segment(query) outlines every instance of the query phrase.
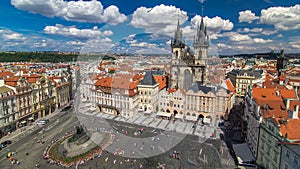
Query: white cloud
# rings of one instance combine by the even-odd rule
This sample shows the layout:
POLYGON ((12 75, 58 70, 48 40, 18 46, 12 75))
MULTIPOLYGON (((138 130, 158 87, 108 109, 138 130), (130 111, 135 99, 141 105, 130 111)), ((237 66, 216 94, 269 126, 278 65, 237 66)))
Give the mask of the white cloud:
POLYGON ((138 43, 134 43, 130 44, 130 46, 135 47, 140 47, 151 48, 155 48, 158 46, 155 44, 144 42, 140 42, 138 43))
POLYGON ((197 29, 196 29, 191 26, 186 26, 182 28, 182 30, 183 36, 189 39, 192 39, 195 34, 197 29))
POLYGON ((300 42, 289 42, 289 44, 292 48, 299 49, 300 49, 300 42))
POLYGON ((4 34, 2 35, 4 40, 12 40, 16 41, 25 40, 26 39, 22 34, 16 33, 7 33, 9 34, 4 34))
POLYGON ((261 38, 254 38, 253 41, 255 43, 266 43, 273 42, 273 41, 269 39, 265 40, 261 38))
POLYGON ((234 32, 227 32, 222 35, 227 36, 228 36, 231 41, 239 42, 242 41, 250 41, 251 39, 252 38, 248 35, 241 34, 234 32))
POLYGON ((17 8, 23 10, 30 11, 28 12, 40 14, 49 17, 61 17, 67 20, 74 21, 82 22, 103 23, 105 22, 113 25, 124 22, 127 18, 125 15, 120 13, 118 7, 112 5, 104 9, 102 3, 96 0, 88 1, 75 1, 53 0, 48 0, 44 1, 38 0, 11 0, 11 4, 17 8))
POLYGON ((228 49, 229 49, 232 47, 228 45, 223 43, 219 43, 215 45, 219 48, 228 49))
POLYGON ((300 49, 300 45, 294 44, 290 46, 294 47, 292 48, 300 49))
POLYGON ((9 30, 0 30, 0 35, 2 35, 3 40, 6 41, 22 41, 26 40, 26 37, 22 34, 9 30))
POLYGON ((74 26, 64 26, 60 24, 56 24, 55 26, 47 26, 44 28, 44 32, 48 34, 52 34, 65 36, 69 36, 74 37, 80 39, 85 39, 99 37, 107 36, 111 36, 113 33, 113 32, 109 30, 107 31, 101 32, 96 25, 95 27, 94 25, 93 29, 79 29, 74 26))
POLYGON ((264 30, 261 28, 254 28, 249 31, 257 33, 259 32, 262 32, 264 30))
POLYGON ((135 38, 136 34, 132 34, 130 35, 126 38, 125 39, 126 42, 129 43, 137 43, 137 40, 133 39, 135 38))
MULTIPOLYGON (((203 18, 205 26, 207 26, 208 31, 215 32, 219 32, 223 30, 232 30, 234 26, 234 24, 229 20, 222 19, 222 18, 218 16, 212 18, 208 18, 207 16, 203 18)), ((191 19, 192 25, 195 29, 198 26, 201 21, 201 16, 197 15, 191 19)))
POLYGON ((300 4, 296 4, 295 6, 287 7, 271 7, 267 9, 264 9, 261 11, 260 22, 264 24, 274 25, 276 29, 283 30, 289 30, 300 29, 300 4))
POLYGON ((263 30, 261 33, 264 35, 271 35, 276 33, 278 31, 276 30, 263 30))
POLYGON ((84 43, 80 41, 68 41, 67 43, 68 45, 77 46, 81 46, 85 44, 86 43, 84 43))
POLYGON ((122 23, 127 20, 127 18, 123 13, 122 15, 119 11, 119 8, 116 6, 112 5, 108 7, 104 10, 103 14, 104 20, 107 24, 108 23, 112 25, 115 25, 119 23, 122 23))
POLYGON ((251 28, 253 29, 245 28, 241 29, 241 28, 236 31, 239 33, 250 33, 247 35, 252 36, 257 36, 258 34, 267 35, 271 35, 276 33, 278 31, 276 30, 266 30, 262 28, 251 28), (251 34, 251 33, 255 33, 256 34, 251 34))
POLYGON ((102 38, 100 37, 96 37, 98 38, 93 38, 89 39, 81 49, 81 52, 84 53, 99 52, 106 53, 110 51, 113 48, 114 44, 113 44, 111 39, 106 37, 102 38))
POLYGON ((253 38, 253 39, 247 34, 240 34, 236 32, 226 32, 221 35, 224 37, 228 37, 230 41, 240 44, 254 44, 252 43, 260 44, 273 42, 272 40, 268 39, 267 40, 260 38, 253 38))
POLYGON ((251 37, 248 35, 237 34, 235 35, 234 35, 228 38, 232 41, 247 41, 251 40, 251 37))
POLYGON ((238 29, 237 32, 242 32, 247 33, 251 32, 258 33, 263 31, 263 28, 251 28, 253 29, 246 28, 242 28, 244 29, 238 29))
POLYGON ((254 13, 251 12, 253 11, 247 10, 246 10, 244 11, 239 12, 239 22, 243 22, 252 23, 254 19, 255 20, 260 18, 257 16, 256 17, 254 13))
POLYGON ((171 52, 167 49, 163 48, 140 48, 142 49, 137 49, 135 53, 142 54, 168 54, 171 52))
POLYGON ((167 6, 163 4, 159 5, 152 8, 140 7, 135 10, 132 16, 131 22, 129 23, 135 27, 145 29, 145 32, 150 33, 154 33, 167 35, 172 36, 176 28, 178 17, 181 25, 183 23, 188 19, 187 13, 174 6, 167 6))

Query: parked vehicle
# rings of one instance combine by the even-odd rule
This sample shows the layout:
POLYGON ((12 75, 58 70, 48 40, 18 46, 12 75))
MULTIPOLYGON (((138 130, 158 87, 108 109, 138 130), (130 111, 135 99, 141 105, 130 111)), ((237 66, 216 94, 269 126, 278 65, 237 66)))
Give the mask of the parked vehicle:
POLYGON ((13 142, 10 140, 6 140, 1 143, 0 144, 0 151, 3 147, 4 148, 11 144, 13 142))
POLYGON ((13 142, 10 140, 6 140, 4 141, 0 144, 9 145, 13 142))
POLYGON ((71 109, 71 106, 67 106, 60 111, 63 113, 71 109))
POLYGON ((44 119, 46 120, 41 120, 37 122, 37 125, 44 125, 49 122, 49 119, 44 119))

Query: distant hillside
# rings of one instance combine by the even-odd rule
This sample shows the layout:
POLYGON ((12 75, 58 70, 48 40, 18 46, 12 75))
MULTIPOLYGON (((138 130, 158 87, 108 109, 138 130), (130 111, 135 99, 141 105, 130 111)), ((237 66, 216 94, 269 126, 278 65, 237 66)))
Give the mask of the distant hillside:
POLYGON ((0 52, 0 62, 50 62, 54 63, 63 62, 69 62, 76 61, 78 56, 78 54, 67 53, 49 52, 0 52))
MULTIPOLYGON (((248 54, 244 54, 228 55, 219 55, 219 57, 224 58, 228 57, 232 57, 249 58, 257 58, 272 59, 276 59, 280 54, 281 53, 269 52, 267 53, 260 53, 248 54)), ((288 53, 283 55, 285 55, 285 57, 290 58, 300 58, 300 53, 288 53)))

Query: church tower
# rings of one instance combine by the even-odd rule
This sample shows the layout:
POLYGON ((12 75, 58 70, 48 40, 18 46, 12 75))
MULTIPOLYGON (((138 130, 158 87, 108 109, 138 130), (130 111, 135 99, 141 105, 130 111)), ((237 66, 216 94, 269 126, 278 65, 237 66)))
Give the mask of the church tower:
POLYGON ((204 24, 203 18, 202 16, 200 25, 198 26, 196 36, 194 37, 193 48, 194 46, 195 65, 197 70, 195 70, 202 73, 199 73, 195 74, 195 80, 198 81, 202 82, 203 85, 206 85, 208 83, 208 79, 207 60, 209 44, 209 37, 207 34, 206 26, 204 24))
POLYGON ((174 39, 172 39, 171 44, 172 53, 172 57, 170 71, 170 76, 169 87, 172 88, 177 88, 181 87, 178 83, 179 77, 178 77, 180 73, 179 66, 181 58, 185 57, 184 56, 184 53, 185 45, 182 40, 182 31, 180 28, 179 18, 178 20, 177 27, 175 32, 174 35, 174 39))
POLYGON ((181 59, 179 58, 183 57, 185 45, 182 41, 182 29, 181 31, 179 21, 178 19, 177 28, 174 34, 174 38, 171 42, 172 54, 172 58, 177 59, 181 59))

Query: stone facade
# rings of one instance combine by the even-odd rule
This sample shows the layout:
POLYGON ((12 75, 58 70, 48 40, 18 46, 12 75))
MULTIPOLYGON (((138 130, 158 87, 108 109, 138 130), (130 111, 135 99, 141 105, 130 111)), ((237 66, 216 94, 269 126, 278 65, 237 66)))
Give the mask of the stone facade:
POLYGON ((280 168, 285 169, 299 169, 300 167, 300 148, 299 144, 282 144, 282 148, 280 168))
POLYGON ((228 73, 227 72, 227 76, 231 81, 235 88, 235 90, 236 96, 240 97, 244 97, 247 94, 250 84, 256 84, 260 86, 262 86, 262 83, 265 78, 264 76, 264 72, 261 70, 245 70, 235 69, 228 73))
POLYGON ((209 119, 214 121, 214 122, 219 119, 226 114, 227 111, 230 111, 231 107, 231 97, 233 97, 232 93, 228 90, 222 87, 218 86, 214 86, 209 87, 207 86, 203 86, 198 82, 193 85, 185 94, 185 112, 186 116, 195 116, 203 119, 204 118, 209 118, 209 119))
POLYGON ((162 91, 160 97, 159 102, 159 111, 164 113, 168 113, 173 114, 170 116, 174 116, 175 119, 184 119, 185 117, 185 110, 184 106, 185 102, 185 97, 184 93, 180 90, 171 90, 171 89, 167 91, 162 91))
POLYGON ((5 86, 1 86, 3 87, 0 87, 0 127, 1 131, 0 132, 0 136, 6 134, 12 130, 16 128, 16 122, 18 121, 18 117, 16 103, 16 96, 13 90, 5 86))
POLYGON ((99 107, 100 111, 105 113, 112 114, 116 116, 119 115, 125 117, 132 117, 137 110, 138 110, 139 92, 137 87, 140 80, 139 75, 129 74, 116 74, 112 77, 103 77, 96 81, 92 89, 92 93, 90 101, 95 102, 99 107))
POLYGON ((153 76, 151 71, 147 71, 143 79, 141 80, 139 86, 138 84, 139 96, 139 111, 141 112, 152 113, 153 111, 157 112, 158 110, 158 105, 159 99, 158 101, 159 91, 159 85, 155 80, 153 76))
POLYGON ((191 87, 193 82, 198 81, 205 85, 208 83, 207 57, 208 53, 209 43, 209 39, 206 30, 204 27, 203 17, 201 23, 197 30, 196 36, 193 45, 195 54, 194 55, 190 52, 190 48, 185 45, 182 39, 182 32, 178 21, 177 29, 175 33, 174 38, 171 43, 172 53, 172 57, 170 73, 170 81, 169 88, 175 88, 184 89, 186 90, 191 87))

